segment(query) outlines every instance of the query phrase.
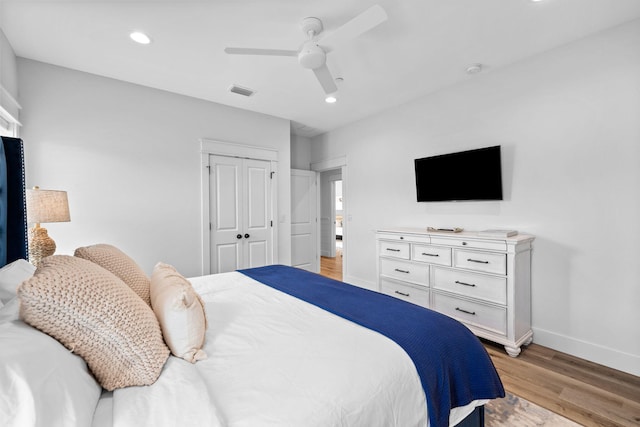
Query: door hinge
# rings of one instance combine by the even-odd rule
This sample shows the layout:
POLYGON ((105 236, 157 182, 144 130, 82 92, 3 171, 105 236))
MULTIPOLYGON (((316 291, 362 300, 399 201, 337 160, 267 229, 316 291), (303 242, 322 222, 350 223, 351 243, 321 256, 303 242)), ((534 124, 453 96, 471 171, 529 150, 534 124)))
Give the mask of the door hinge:
POLYGON ((209 229, 211 232, 212 228, 212 224, 210 221, 209 225, 209 229))
POLYGON ((270 224, 270 226, 273 227, 273 222, 271 219, 270 224))
POLYGON ((204 166, 208 169, 208 173, 211 174, 211 167, 210 165, 206 165, 208 166, 204 166))
POLYGON ((276 173, 273 171, 271 172, 270 173, 270 179, 273 179, 273 175, 276 173))

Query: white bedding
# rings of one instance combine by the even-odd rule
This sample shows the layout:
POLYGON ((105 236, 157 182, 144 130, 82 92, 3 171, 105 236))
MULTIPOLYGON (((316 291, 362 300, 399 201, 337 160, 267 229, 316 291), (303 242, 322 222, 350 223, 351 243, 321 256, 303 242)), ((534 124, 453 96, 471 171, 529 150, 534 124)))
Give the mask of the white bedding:
MULTIPOLYGON (((258 282, 239 273, 234 272, 189 279, 205 301, 209 324, 205 347, 208 359, 192 364, 171 356, 158 380, 153 386, 118 389, 113 394, 113 425, 119 427, 137 426, 141 424, 157 426, 197 425, 239 427, 244 426, 428 426, 424 392, 413 362, 399 346, 388 338, 258 282)), ((475 402, 453 412, 451 421, 455 424, 483 402, 475 402)))

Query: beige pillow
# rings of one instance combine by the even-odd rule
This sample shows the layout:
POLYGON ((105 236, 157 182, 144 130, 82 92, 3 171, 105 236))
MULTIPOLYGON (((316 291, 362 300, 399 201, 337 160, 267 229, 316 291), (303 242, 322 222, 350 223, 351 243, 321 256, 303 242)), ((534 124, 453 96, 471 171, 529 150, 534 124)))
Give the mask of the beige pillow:
POLYGON ((136 385, 150 385, 156 381, 169 354, 169 350, 163 342, 161 330, 153 311, 122 281, 110 272, 91 262, 77 257, 61 255, 55 255, 41 260, 33 277, 22 283, 18 289, 18 296, 20 300, 20 317, 27 323, 55 338, 70 350, 84 359, 100 384, 107 390, 136 385))
POLYGON ((150 291, 152 307, 160 323, 165 341, 174 355, 193 363, 206 357, 206 353, 202 349, 204 343, 206 328, 206 317, 203 302, 193 288, 190 282, 181 275, 173 266, 159 262, 154 268, 151 277, 151 284, 150 291))
POLYGON ((117 248, 111 245, 105 244, 98 244, 90 246, 77 248, 74 254, 76 256, 93 262, 109 271, 126 283, 130 287, 149 305, 150 304, 149 289, 150 284, 149 279, 145 273, 133 259, 117 248))

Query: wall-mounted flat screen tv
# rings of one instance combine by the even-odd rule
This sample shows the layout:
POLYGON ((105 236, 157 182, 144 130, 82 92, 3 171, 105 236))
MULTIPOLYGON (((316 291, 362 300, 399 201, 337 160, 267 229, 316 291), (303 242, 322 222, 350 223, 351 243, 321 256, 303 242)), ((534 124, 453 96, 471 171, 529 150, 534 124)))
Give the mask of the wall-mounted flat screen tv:
POLYGON ((503 200, 502 188, 501 155, 500 145, 478 149, 415 159, 415 171, 417 195, 417 202, 503 200))

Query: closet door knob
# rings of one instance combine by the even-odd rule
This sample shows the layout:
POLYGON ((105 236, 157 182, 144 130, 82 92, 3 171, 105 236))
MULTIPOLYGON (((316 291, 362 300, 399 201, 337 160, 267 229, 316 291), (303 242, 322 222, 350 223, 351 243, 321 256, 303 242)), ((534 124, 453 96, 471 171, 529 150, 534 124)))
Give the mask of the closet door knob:
POLYGON ((237 234, 236 238, 237 236, 237 239, 241 239, 242 237, 242 235, 241 234, 237 234))
POLYGON ((248 233, 244 235, 245 238, 249 238, 250 236, 248 233))

